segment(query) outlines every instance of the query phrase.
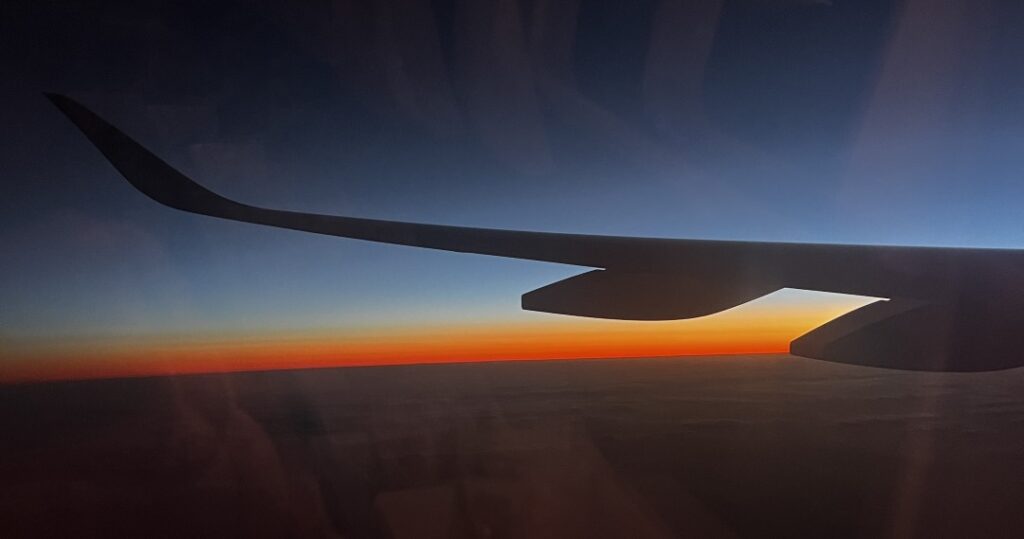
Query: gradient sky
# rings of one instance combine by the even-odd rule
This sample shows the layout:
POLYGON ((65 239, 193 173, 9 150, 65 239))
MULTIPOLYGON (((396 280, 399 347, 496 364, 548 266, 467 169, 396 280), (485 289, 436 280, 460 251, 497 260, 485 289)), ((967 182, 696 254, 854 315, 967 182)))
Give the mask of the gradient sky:
POLYGON ((200 182, 239 201, 284 209, 458 225, 603 234, 724 239, 995 247, 1024 247, 1024 122, 1023 5, 993 0, 813 1, 392 1, 375 2, 126 2, 86 8, 70 2, 4 2, 0 35, 4 175, 0 188, 0 381, 337 364, 768 352, 782 351, 791 338, 869 299, 786 290, 720 315, 698 320, 648 324, 586 320, 520 311, 520 294, 582 271, 572 267, 370 244, 199 217, 160 207, 132 189, 39 92, 63 92, 84 102, 200 182))

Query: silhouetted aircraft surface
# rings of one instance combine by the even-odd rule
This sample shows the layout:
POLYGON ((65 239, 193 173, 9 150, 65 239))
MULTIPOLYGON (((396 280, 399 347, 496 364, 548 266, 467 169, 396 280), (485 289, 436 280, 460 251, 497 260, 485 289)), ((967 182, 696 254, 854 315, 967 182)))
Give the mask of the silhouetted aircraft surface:
POLYGON ((1014 368, 1024 364, 1024 250, 880 246, 637 238, 471 228, 300 213, 255 207, 224 198, 188 178, 84 106, 63 95, 46 95, 86 136, 133 186, 161 204, 177 209, 220 218, 369 241, 574 265, 593 269, 522 295, 523 309, 598 318, 638 320, 669 320, 699 317, 731 308, 786 287, 885 298, 835 319, 792 341, 791 353, 821 360, 899 369, 946 371, 976 371, 1014 368))

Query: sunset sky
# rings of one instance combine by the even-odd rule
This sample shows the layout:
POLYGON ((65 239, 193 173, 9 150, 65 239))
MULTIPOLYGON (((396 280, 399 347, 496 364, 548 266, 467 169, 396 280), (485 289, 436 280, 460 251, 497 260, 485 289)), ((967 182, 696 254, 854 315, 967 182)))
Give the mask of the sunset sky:
POLYGON ((210 188, 247 203, 290 210, 481 227, 657 237, 995 247, 1024 247, 1024 135, 1020 121, 1024 82, 1017 56, 992 52, 1020 49, 1020 6, 980 0, 969 11, 924 0, 814 3, 789 1, 623 2, 502 1, 489 4, 421 0, 364 7, 348 2, 279 6, 272 2, 221 2, 216 8, 137 2, 94 8, 41 2, 27 12, 3 13, 0 43, 2 104, 4 177, 0 187, 0 382, 273 368, 394 363, 780 352, 799 334, 872 299, 786 290, 723 313, 691 321, 646 323, 592 320, 521 311, 520 295, 587 269, 371 244, 199 217, 158 206, 133 189, 39 93, 54 90, 77 98, 210 188))

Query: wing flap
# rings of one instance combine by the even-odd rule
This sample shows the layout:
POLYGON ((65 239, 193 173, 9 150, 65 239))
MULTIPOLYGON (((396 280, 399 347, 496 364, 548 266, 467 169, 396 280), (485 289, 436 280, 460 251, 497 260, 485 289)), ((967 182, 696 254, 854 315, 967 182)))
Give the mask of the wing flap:
POLYGON ((1009 304, 990 304, 967 300, 947 302, 924 302, 913 300, 897 299, 872 303, 833 320, 794 340, 791 344, 791 353, 804 357, 849 364, 920 371, 986 371, 1013 368, 1024 365, 1024 334, 1019 330, 1024 324, 1021 310, 1009 304))
POLYGON ((598 318, 629 320, 673 320, 694 318, 708 315, 737 306, 777 290, 778 285, 731 278, 724 274, 704 275, 681 273, 632 273, 613 270, 595 270, 544 286, 522 296, 522 307, 526 310, 598 318))

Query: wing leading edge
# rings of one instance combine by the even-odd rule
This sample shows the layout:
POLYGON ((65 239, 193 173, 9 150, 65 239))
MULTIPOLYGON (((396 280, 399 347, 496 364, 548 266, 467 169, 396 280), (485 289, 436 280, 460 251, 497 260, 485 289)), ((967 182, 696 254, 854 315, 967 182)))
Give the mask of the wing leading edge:
POLYGON ((46 94, 134 187, 157 202, 176 209, 213 217, 362 240, 459 252, 560 263, 598 269, 525 294, 522 302, 526 309, 594 317, 649 320, 692 318, 723 310, 785 287, 892 298, 846 315, 794 341, 793 353, 825 360, 921 370, 983 370, 1024 365, 1016 353, 1024 343, 1015 328, 1024 327, 1024 251, 1012 250, 813 244, 620 237, 458 227, 304 213, 256 207, 225 198, 196 183, 81 104, 63 95, 46 94), (909 362, 901 347, 906 341, 951 342, 924 348, 909 362), (944 339, 934 339, 934 331, 944 332, 944 339))

